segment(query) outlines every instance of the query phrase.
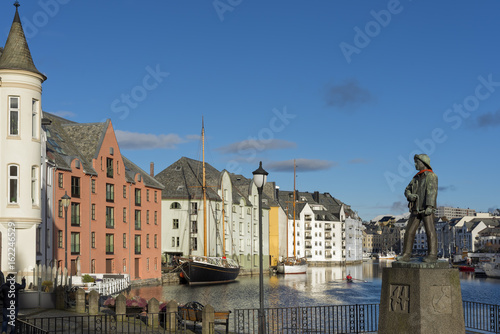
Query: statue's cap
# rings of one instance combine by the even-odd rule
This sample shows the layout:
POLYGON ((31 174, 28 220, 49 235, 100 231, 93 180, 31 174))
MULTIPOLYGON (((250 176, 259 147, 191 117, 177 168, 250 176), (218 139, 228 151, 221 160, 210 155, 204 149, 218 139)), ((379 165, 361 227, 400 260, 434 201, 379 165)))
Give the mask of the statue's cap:
POLYGON ((416 154, 414 157, 415 160, 417 160, 417 159, 421 161, 430 169, 432 169, 430 163, 430 159, 428 155, 426 154, 416 154))

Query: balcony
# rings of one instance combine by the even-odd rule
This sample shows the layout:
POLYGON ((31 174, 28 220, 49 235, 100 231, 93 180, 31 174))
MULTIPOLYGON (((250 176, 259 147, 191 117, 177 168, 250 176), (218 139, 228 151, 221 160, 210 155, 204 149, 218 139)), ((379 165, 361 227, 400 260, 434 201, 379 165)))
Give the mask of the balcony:
POLYGON ((331 231, 332 230, 332 226, 329 224, 325 224, 325 231, 331 231))
POLYGON ((311 249, 312 248, 312 244, 310 243, 306 243, 305 246, 306 249, 311 249))
POLYGON ((312 226, 310 224, 306 224, 305 226, 305 230, 307 231, 311 231, 312 230, 312 226))
POLYGON ((306 234, 305 237, 306 240, 311 240, 312 239, 312 235, 310 234, 306 234))
POLYGON ((332 249, 332 245, 329 244, 325 244, 325 249, 332 249))
POLYGON ((329 233, 325 233, 325 237, 324 238, 328 240, 331 240, 332 239, 332 235, 329 233))

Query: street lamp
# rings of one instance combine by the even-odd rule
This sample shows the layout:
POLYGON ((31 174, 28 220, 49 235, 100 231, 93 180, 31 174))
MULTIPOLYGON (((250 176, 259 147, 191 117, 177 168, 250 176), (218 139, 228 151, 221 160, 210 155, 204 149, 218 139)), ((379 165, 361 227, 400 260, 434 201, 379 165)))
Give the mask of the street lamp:
POLYGON ((259 299, 260 303, 259 312, 259 334, 265 334, 265 324, 264 301, 263 272, 263 244, 262 221, 262 194, 263 188, 266 182, 268 172, 262 168, 262 162, 260 162, 258 169, 253 172, 253 181, 256 186, 258 191, 259 211, 259 299))
POLYGON ((65 232, 64 230, 65 236, 65 267, 67 270, 68 266, 67 260, 68 254, 68 250, 67 245, 68 239, 67 241, 68 227, 67 214, 69 203, 70 205, 71 198, 72 197, 68 196, 67 192, 64 193, 66 194, 62 196, 61 201, 65 211, 65 232))

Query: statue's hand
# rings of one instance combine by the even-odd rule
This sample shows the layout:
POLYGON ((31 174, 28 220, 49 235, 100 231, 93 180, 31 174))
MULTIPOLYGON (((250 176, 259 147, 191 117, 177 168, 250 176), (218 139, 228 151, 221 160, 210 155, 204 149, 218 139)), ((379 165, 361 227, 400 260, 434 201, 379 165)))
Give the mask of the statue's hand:
POLYGON ((432 207, 428 206, 425 210, 424 215, 428 216, 432 214, 434 211, 434 209, 432 207))
POLYGON ((415 194, 409 194, 407 197, 408 201, 413 202, 417 199, 418 196, 415 194))

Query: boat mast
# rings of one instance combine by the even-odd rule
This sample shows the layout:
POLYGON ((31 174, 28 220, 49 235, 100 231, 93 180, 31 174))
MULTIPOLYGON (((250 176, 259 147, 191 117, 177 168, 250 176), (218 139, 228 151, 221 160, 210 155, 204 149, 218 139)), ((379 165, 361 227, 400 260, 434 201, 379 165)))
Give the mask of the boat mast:
POLYGON ((206 198, 206 183, 205 160, 205 138, 204 121, 202 117, 202 176, 203 174, 202 179, 203 185, 202 183, 203 203, 203 212, 204 234, 204 255, 206 258, 207 254, 207 221, 206 198))
POLYGON ((296 212, 295 208, 296 204, 296 163, 294 158, 294 182, 293 201, 293 241, 294 257, 296 257, 296 224, 295 220, 296 212))
POLYGON ((224 192, 224 188, 222 183, 221 182, 222 186, 222 211, 221 209, 222 215, 222 253, 222 257, 225 257, 225 211, 224 192))

